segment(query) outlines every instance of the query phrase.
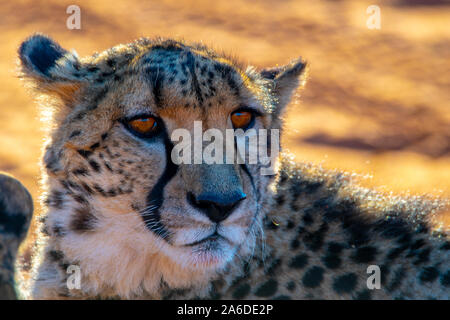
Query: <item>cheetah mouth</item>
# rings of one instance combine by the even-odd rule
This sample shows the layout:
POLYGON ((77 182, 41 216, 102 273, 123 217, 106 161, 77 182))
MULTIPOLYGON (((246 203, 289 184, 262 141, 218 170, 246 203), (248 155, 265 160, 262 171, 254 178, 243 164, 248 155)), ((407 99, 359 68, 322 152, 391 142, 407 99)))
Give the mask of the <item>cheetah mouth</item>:
POLYGON ((231 245, 232 243, 228 239, 221 235, 216 231, 214 233, 200 240, 190 243, 184 245, 184 246, 189 247, 193 247, 195 246, 207 244, 212 245, 216 244, 221 241, 224 241, 231 245))
POLYGON ((211 268, 216 269, 224 266, 233 258, 235 250, 235 245, 228 239, 224 236, 219 234, 218 232, 215 232, 200 240, 186 244, 182 247, 189 249, 190 261, 195 268, 205 268, 209 269, 211 268))

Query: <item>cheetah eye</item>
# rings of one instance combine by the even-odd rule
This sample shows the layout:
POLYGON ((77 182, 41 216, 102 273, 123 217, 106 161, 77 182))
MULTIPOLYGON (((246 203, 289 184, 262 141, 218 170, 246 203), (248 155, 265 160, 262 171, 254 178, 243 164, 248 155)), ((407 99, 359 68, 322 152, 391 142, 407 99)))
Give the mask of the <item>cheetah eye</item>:
POLYGON ((155 134, 159 131, 159 125, 157 119, 153 117, 149 116, 146 116, 142 117, 136 118, 126 121, 125 123, 128 129, 139 136, 148 137, 149 137, 155 134))
POLYGON ((231 114, 231 121, 233 125, 234 129, 242 129, 244 130, 250 127, 254 121, 255 115, 252 111, 248 110, 237 110, 231 114))

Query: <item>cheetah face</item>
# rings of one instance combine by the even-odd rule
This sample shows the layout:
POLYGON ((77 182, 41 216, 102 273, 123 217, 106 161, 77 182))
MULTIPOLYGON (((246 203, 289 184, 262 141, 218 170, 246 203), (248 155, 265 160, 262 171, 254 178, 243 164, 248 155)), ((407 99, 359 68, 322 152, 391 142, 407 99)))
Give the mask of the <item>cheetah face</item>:
MULTIPOLYGON (((59 107, 54 109, 55 128, 46 148, 44 160, 50 183, 47 205, 59 215, 49 215, 49 231, 62 238, 61 246, 80 260, 76 247, 102 248, 102 254, 121 259, 120 250, 134 252, 136 259, 148 261, 172 261, 182 268, 200 271, 222 269, 240 252, 253 249, 261 225, 261 208, 264 204, 263 194, 274 177, 260 175, 261 163, 226 163, 208 163, 195 160, 194 140, 212 128, 226 137, 226 130, 238 128, 243 130, 280 129, 280 115, 299 82, 305 64, 299 60, 285 67, 257 72, 251 68, 244 69, 237 63, 197 45, 190 46, 175 41, 143 40, 82 59, 62 48, 47 37, 36 35, 24 42, 19 51, 24 75, 32 79, 39 92, 54 98, 59 107), (183 151, 192 150, 192 161, 177 162, 174 158, 174 150, 180 141, 174 141, 174 134, 181 129, 190 134, 192 147, 183 151)), ((100 259, 97 251, 93 249, 90 260, 100 259)), ((211 143, 199 140, 202 149, 211 143)), ((272 146, 268 143, 265 150, 270 155, 272 146)), ((236 149, 234 137, 230 146, 236 149)))

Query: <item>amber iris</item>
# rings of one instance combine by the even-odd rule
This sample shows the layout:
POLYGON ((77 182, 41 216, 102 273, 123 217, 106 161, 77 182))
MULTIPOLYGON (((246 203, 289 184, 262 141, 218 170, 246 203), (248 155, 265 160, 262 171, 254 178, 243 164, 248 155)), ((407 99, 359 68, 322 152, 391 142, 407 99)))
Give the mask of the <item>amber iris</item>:
POLYGON ((253 118, 253 116, 251 112, 247 111, 237 111, 231 114, 231 120, 234 128, 237 129, 243 129, 247 128, 250 124, 253 118))
POLYGON ((130 128, 138 133, 143 134, 149 134, 155 132, 156 132, 158 126, 157 123, 156 119, 152 117, 147 117, 143 118, 140 118, 129 121, 128 124, 130 128))

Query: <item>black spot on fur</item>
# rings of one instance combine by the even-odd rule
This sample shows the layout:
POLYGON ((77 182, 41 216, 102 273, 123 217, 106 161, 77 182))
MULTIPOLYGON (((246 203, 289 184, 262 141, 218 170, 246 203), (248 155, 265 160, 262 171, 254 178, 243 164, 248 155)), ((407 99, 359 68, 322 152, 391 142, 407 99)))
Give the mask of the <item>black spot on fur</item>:
POLYGON ((81 133, 81 131, 80 130, 76 130, 72 132, 69 137, 70 139, 80 135, 81 133))
POLYGON ((42 225, 41 230, 40 229, 41 233, 42 233, 47 236, 50 236, 50 233, 47 226, 46 225, 42 225))
POLYGON ((299 248, 300 244, 300 241, 298 239, 294 239, 293 241, 292 239, 290 246, 292 250, 294 250, 298 248, 299 248))
POLYGON ((263 284, 255 291, 255 295, 259 297, 269 297, 274 295, 277 291, 278 286, 278 282, 274 279, 270 279, 263 284))
POLYGON ((375 247, 371 246, 367 246, 365 247, 361 247, 357 249, 356 250, 356 251, 351 257, 352 260, 359 263, 368 263, 373 261, 374 260, 377 253, 377 249, 375 247))
POLYGON ((301 195, 302 193, 311 194, 318 190, 322 185, 322 183, 320 182, 313 182, 301 180, 294 180, 292 183, 291 189, 290 190, 292 194, 295 198, 301 195))
POLYGON ((94 230, 97 219, 92 213, 90 209, 88 207, 84 207, 75 210, 75 215, 70 225, 71 230, 80 233, 94 230))
POLYGON ((227 78, 227 82, 230 88, 234 94, 235 96, 239 96, 240 92, 240 89, 238 85, 234 79, 232 78, 231 73, 227 78))
POLYGON ((93 160, 89 160, 89 162, 88 162, 92 169, 96 172, 101 172, 101 168, 99 164, 95 161, 93 160))
POLYGON ((221 279, 217 280, 215 280, 211 282, 212 285, 209 299, 216 300, 222 299, 221 298, 220 290, 224 287, 225 283, 226 282, 221 279))
POLYGON ((87 114, 87 112, 86 111, 82 111, 80 112, 76 115, 74 116, 74 120, 78 121, 83 119, 87 114))
POLYGON ((306 266, 308 262, 308 256, 305 254, 301 254, 293 258, 292 259, 289 264, 289 267, 297 269, 300 269, 306 266))
POLYGON ((385 284, 387 281, 390 271, 389 266, 384 264, 385 265, 381 265, 380 267, 381 281, 380 281, 382 285, 386 285, 385 284))
POLYGON ((446 251, 444 250, 450 250, 450 242, 448 241, 446 241, 440 248, 440 250, 446 251))
POLYGON ((297 229, 297 235, 300 236, 301 236, 306 233, 306 231, 305 227, 301 225, 301 227, 300 225, 297 229))
POLYGON ((66 180, 68 181, 61 181, 62 184, 64 188, 66 188, 69 192, 67 193, 72 193, 74 189, 75 190, 78 191, 82 191, 82 190, 81 186, 70 180, 66 180))
POLYGON ((242 299, 246 297, 250 291, 251 289, 250 285, 246 283, 243 284, 237 287, 238 288, 233 291, 232 295, 234 299, 242 299))
POLYGON ((342 262, 341 258, 339 256, 327 254, 328 255, 324 256, 322 260, 325 266, 330 269, 335 269, 340 267, 342 262))
POLYGON ((106 196, 106 193, 103 188, 101 188, 98 184, 94 184, 94 186, 93 186, 95 190, 96 191, 102 195, 102 196, 106 196))
POLYGON ((137 212, 141 211, 140 210, 140 206, 136 203, 133 203, 130 205, 133 210, 137 212))
POLYGON ((307 233, 303 238, 303 241, 308 248, 313 251, 317 251, 318 250, 322 247, 326 233, 329 229, 328 225, 325 221, 316 232, 307 233))
POLYGON ((295 290, 296 286, 295 282, 293 281, 291 281, 287 283, 286 286, 287 289, 292 292, 293 291, 295 290))
POLYGON ((80 150, 82 149, 76 151, 82 156, 82 157, 87 158, 91 155, 92 155, 92 151, 88 150, 80 150))
POLYGON ((52 262, 58 262, 64 259, 64 255, 62 251, 56 250, 51 250, 48 252, 48 256, 52 262))
POLYGON ((286 226, 286 229, 289 230, 293 229, 295 226, 294 222, 290 220, 289 220, 286 226))
POLYGON ((440 281, 441 284, 446 287, 450 287, 450 270, 447 270, 447 272, 441 276, 440 281))
POLYGON ((279 173, 279 184, 282 185, 288 181, 289 177, 289 176, 286 171, 282 170, 279 173))
POLYGON ((55 154, 54 150, 50 149, 49 148, 46 152, 45 161, 45 167, 51 172, 56 173, 59 169, 59 158, 61 157, 62 151, 58 151, 60 152, 57 154, 55 154))
MULTIPOLYGON (((98 91, 91 103, 91 104, 88 108, 89 111, 96 110, 99 104, 105 97, 108 92, 108 87, 106 86, 104 87, 103 87, 99 90, 98 91)), ((111 75, 112 73, 108 74, 111 75)))
POLYGON ((401 237, 397 239, 397 242, 401 244, 408 244, 412 241, 412 237, 411 233, 407 233, 401 236, 401 237))
POLYGON ((425 267, 427 268, 423 268, 419 275, 419 279, 422 283, 427 282, 431 282, 435 281, 438 277, 439 275, 439 271, 434 267, 425 267))
POLYGON ((284 202, 285 200, 284 196, 279 194, 280 195, 277 195, 275 199, 277 203, 277 204, 281 206, 284 202))
POLYGON ((353 273, 349 273, 344 275, 343 275, 336 278, 333 283, 333 287, 334 291, 338 293, 338 294, 349 293, 355 289, 357 282, 357 276, 353 273))
POLYGON ((91 66, 86 69, 89 71, 89 72, 94 73, 100 70, 98 67, 94 66, 91 66))
POLYGON ((302 218, 303 221, 305 225, 311 225, 314 221, 312 216, 310 212, 311 211, 313 210, 306 209, 304 214, 302 218))
POLYGON ((85 176, 89 175, 89 173, 86 168, 78 168, 76 169, 75 169, 71 172, 75 175, 80 175, 85 176))
POLYGON ((387 259, 392 260, 396 259, 398 256, 408 248, 408 246, 407 244, 405 245, 391 249, 388 253, 387 255, 387 259))
POLYGON ((116 61, 114 59, 110 58, 109 57, 106 61, 106 63, 111 69, 114 65, 115 67, 116 61))
POLYGON ((89 194, 89 195, 94 193, 94 192, 86 183, 82 182, 81 181, 81 186, 86 193, 89 194))
POLYGON ((83 196, 79 195, 74 195, 72 196, 75 201, 81 204, 87 204, 88 202, 83 196))
POLYGON ((109 170, 107 171, 113 172, 113 170, 111 166, 108 162, 105 161, 104 163, 105 167, 109 170))
POLYGON ((427 225, 425 224, 426 223, 420 222, 416 227, 414 231, 416 232, 414 233, 421 234, 427 234, 429 233, 429 229, 427 225))
POLYGON ((313 267, 307 270, 302 279, 302 282, 305 287, 312 288, 318 287, 321 283, 323 279, 323 277, 324 269, 318 266, 313 266, 313 267))
POLYGON ((191 52, 187 52, 187 62, 186 60, 187 68, 189 69, 191 77, 192 85, 198 101, 200 105, 203 103, 203 98, 199 84, 197 76, 196 75, 194 61, 196 60, 191 52))
POLYGON ((371 291, 367 289, 363 289, 363 290, 357 293, 354 297, 355 300, 371 300, 371 291))
POLYGON ((100 146, 100 143, 96 142, 98 143, 94 143, 94 144, 90 146, 90 148, 92 151, 96 149, 100 146))
POLYGON ((100 77, 105 78, 107 78, 114 74, 114 71, 109 71, 111 72, 102 72, 100 75, 100 77))
POLYGON ((340 257, 340 254, 343 249, 343 245, 342 245, 338 243, 332 242, 328 244, 328 249, 326 254, 323 258, 322 260, 325 266, 330 269, 335 269, 341 266, 342 261, 340 257))
POLYGON ((249 262, 244 262, 244 264, 242 266, 242 270, 245 277, 250 275, 251 268, 249 262))
POLYGON ((162 90, 164 78, 165 78, 163 69, 158 66, 154 67, 149 67, 146 71, 148 75, 148 80, 150 84, 152 87, 154 100, 156 105, 156 107, 161 108, 162 106, 162 90))
POLYGON ((55 224, 52 229, 54 235, 58 237, 62 237, 66 235, 66 230, 61 226, 57 224, 55 224))
POLYGON ((410 247, 411 250, 415 250, 419 249, 425 245, 425 240, 423 239, 419 239, 415 241, 410 247))
POLYGON ((107 196, 111 197, 115 197, 117 195, 117 191, 116 193, 115 189, 112 188, 110 189, 106 192, 107 196))
POLYGON ((398 267, 400 268, 396 269, 392 277, 390 282, 387 287, 387 291, 390 292, 391 292, 395 290, 400 287, 402 281, 406 276, 406 270, 402 267, 398 267))
POLYGON ((370 236, 369 226, 363 222, 351 219, 347 219, 343 224, 343 228, 347 230, 350 236, 349 240, 348 241, 351 246, 360 246, 365 244, 369 242, 370 239, 369 234, 370 236))
POLYGON ((61 209, 63 208, 64 200, 63 202, 64 197, 64 193, 61 192, 56 190, 51 190, 44 202, 46 205, 56 209, 61 209))
POLYGON ((282 260, 280 259, 275 259, 269 267, 265 270, 265 274, 270 276, 274 276, 276 272, 277 269, 279 269, 282 263, 282 260))
MULTIPOLYGON (((431 250, 430 248, 424 248, 424 249, 411 252, 411 256, 417 255, 415 256, 417 257, 413 263, 414 265, 418 265, 424 263, 429 262, 429 257, 431 250)), ((410 254, 408 254, 407 257, 410 256, 410 254)))
POLYGON ((399 237, 403 235, 408 232, 407 226, 405 222, 405 221, 402 220, 397 218, 391 218, 391 219, 379 221, 375 226, 374 230, 379 231, 382 236, 389 239, 399 237))

